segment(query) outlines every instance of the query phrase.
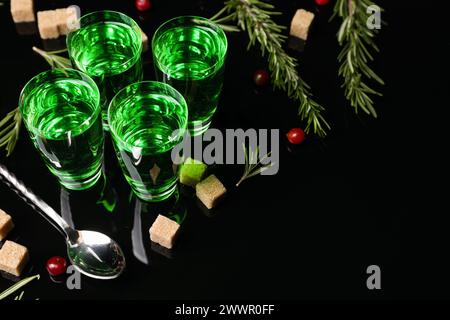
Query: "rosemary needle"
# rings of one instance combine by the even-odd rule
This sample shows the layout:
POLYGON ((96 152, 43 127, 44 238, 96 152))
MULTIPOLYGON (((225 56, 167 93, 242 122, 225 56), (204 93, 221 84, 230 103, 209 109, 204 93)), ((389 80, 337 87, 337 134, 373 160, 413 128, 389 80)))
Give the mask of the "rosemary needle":
POLYGON ((46 60, 51 67, 52 68, 71 68, 72 66, 70 59, 63 57, 57 54, 67 52, 67 49, 58 50, 54 51, 45 51, 36 47, 33 46, 32 49, 46 60))
POLYGON ((262 163, 266 158, 270 156, 271 152, 268 153, 258 160, 259 152, 259 145, 254 152, 250 145, 249 151, 246 147, 244 143, 243 145, 245 160, 245 165, 244 172, 240 180, 236 184, 236 188, 245 180, 256 175, 260 174, 275 164, 271 163, 264 166, 262 163))
POLYGON ((4 147, 7 153, 7 157, 11 155, 14 149, 20 133, 21 124, 22 120, 21 114, 18 107, 17 107, 6 115, 0 122, 0 147, 4 147))
MULTIPOLYGON (((5 298, 24 286, 35 279, 40 279, 40 275, 38 273, 37 275, 28 277, 18 282, 0 294, 0 300, 4 299, 5 298)), ((22 295, 22 293, 20 296, 21 299, 22 295)))

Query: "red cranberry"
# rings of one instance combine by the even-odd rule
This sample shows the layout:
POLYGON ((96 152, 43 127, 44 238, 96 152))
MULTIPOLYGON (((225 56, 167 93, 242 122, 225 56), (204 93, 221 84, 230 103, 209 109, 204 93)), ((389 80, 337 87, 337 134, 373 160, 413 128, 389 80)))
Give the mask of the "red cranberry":
POLYGON ((293 128, 287 133, 287 137, 290 143, 295 145, 298 144, 302 143, 305 139, 305 134, 303 129, 299 128, 293 128))
POLYGON ((151 8, 151 4, 150 0, 135 0, 135 6, 137 10, 142 11, 146 11, 150 9, 151 8))
POLYGON ((54 256, 49 259, 46 264, 46 268, 48 272, 51 276, 58 276, 65 273, 67 269, 67 260, 62 257, 58 256, 54 256))
POLYGON ((329 0, 315 0, 315 3, 320 6, 322 6, 326 5, 331 1, 329 0))
POLYGON ((266 86, 269 82, 269 75, 267 71, 263 69, 258 69, 254 74, 254 75, 253 79, 256 85, 261 87, 266 86))

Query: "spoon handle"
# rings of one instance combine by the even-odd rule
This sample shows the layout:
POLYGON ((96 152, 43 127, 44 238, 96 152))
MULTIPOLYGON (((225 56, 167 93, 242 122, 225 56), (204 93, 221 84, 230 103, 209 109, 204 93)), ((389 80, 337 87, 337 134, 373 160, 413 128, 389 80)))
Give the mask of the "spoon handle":
POLYGON ((15 192, 31 206, 37 210, 42 215, 55 227, 67 238, 68 236, 68 231, 70 231, 70 227, 62 218, 58 213, 41 199, 37 196, 12 174, 7 168, 0 164, 0 176, 5 183, 15 192))

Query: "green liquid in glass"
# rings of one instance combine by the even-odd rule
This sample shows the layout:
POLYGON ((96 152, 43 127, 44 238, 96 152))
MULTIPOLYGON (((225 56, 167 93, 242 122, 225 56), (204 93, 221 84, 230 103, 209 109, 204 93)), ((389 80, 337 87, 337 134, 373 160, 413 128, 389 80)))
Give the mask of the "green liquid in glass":
POLYGON ((209 127, 212 116, 216 110, 223 82, 224 64, 224 58, 227 47, 226 38, 221 37, 216 30, 207 26, 181 26, 168 29, 155 37, 153 44, 153 53, 155 57, 156 65, 159 70, 158 76, 162 81, 170 84, 183 95, 187 103, 189 111, 189 128, 194 136, 203 132, 209 127))
POLYGON ((106 109, 109 102, 119 90, 132 83, 142 80, 143 76, 141 56, 140 56, 142 48, 140 35, 134 28, 127 24, 120 22, 111 21, 107 22, 98 22, 89 24, 70 34, 68 38, 69 50, 74 66, 87 74, 95 81, 99 88, 101 96, 101 102, 104 112, 103 117, 106 124, 106 109))
POLYGON ((41 84, 25 95, 23 103, 25 107, 21 109, 32 139, 36 147, 41 153, 46 164, 52 173, 58 177, 63 185, 70 189, 84 189, 93 185, 100 178, 103 155, 103 134, 100 111, 95 111, 98 93, 94 92, 84 81, 73 79, 60 79, 55 81, 41 84))
POLYGON ((109 122, 117 154, 126 179, 139 198, 148 201, 160 201, 169 197, 175 191, 179 168, 172 163, 171 154, 173 147, 181 141, 182 137, 176 134, 175 130, 185 127, 187 115, 180 102, 170 96, 163 93, 149 93, 143 92, 131 94, 125 97, 121 92, 113 101, 110 107, 109 122))

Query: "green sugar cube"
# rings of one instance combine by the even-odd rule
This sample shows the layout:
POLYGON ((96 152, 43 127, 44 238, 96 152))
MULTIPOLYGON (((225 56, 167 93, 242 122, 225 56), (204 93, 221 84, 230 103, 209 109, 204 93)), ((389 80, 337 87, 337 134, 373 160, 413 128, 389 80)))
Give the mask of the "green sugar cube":
POLYGON ((200 182, 207 169, 207 165, 200 161, 193 159, 189 157, 185 161, 181 167, 180 172, 180 181, 181 183, 189 186, 194 187, 200 182))

